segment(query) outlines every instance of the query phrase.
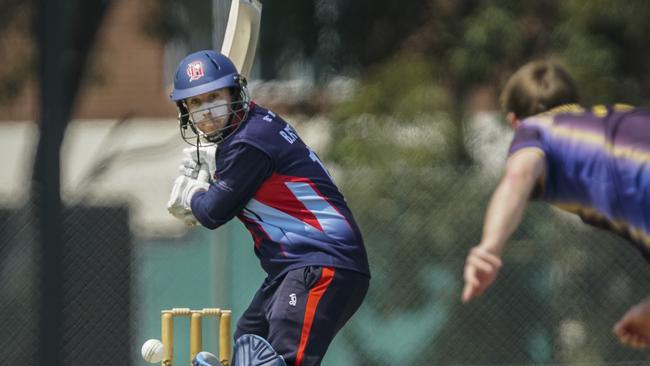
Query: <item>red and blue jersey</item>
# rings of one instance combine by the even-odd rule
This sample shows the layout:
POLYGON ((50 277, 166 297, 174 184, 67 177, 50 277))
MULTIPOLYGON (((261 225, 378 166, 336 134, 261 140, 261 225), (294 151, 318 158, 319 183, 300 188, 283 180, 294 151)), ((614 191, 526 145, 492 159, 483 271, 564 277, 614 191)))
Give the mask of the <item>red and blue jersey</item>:
POLYGON ((215 181, 206 192, 196 194, 192 200, 192 212, 205 227, 216 228, 236 216, 242 221, 253 237, 256 255, 270 278, 274 278, 296 268, 315 265, 346 269, 369 275, 369 267, 361 233, 345 200, 317 155, 302 141, 294 129, 281 118, 272 112, 253 104, 248 117, 235 132, 219 144, 217 151, 215 181))
POLYGON ((535 149, 545 156, 546 166, 541 195, 542 199, 562 209, 578 214, 584 222, 615 231, 633 242, 650 261, 650 110, 624 105, 596 106, 589 109, 576 105, 565 105, 544 113, 524 119, 517 129, 509 152, 510 156, 524 149, 535 149))

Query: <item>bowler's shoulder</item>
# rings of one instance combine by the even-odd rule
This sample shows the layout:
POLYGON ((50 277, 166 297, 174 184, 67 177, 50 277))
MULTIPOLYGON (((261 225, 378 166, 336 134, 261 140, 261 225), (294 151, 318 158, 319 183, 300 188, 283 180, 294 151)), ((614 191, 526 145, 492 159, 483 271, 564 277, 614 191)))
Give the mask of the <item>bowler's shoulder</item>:
POLYGON ((522 122, 528 125, 549 126, 558 120, 568 118, 580 118, 589 113, 588 109, 578 104, 563 104, 550 109, 546 111, 529 117, 523 120, 522 122))
MULTIPOLYGON (((591 123, 603 117, 600 108, 587 107, 577 104, 563 104, 541 113, 528 117, 522 121, 522 125, 532 128, 539 128, 543 130, 553 129, 559 126, 578 124, 591 123)), ((605 116, 607 113, 607 108, 603 107, 605 116)))
POLYGON ((564 111, 560 110, 551 115, 555 123, 559 125, 564 125, 579 129, 582 128, 588 128, 593 130, 594 127, 603 127, 610 123, 614 123, 630 116, 648 116, 650 112, 647 108, 632 106, 634 105, 620 103, 614 104, 597 104, 589 106, 579 106, 564 111))

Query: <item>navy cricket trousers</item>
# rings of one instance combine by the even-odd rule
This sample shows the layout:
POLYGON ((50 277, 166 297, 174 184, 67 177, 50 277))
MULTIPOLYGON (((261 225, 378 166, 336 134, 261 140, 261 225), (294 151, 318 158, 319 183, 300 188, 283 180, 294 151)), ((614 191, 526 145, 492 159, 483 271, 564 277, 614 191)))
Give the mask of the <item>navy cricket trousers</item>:
POLYGON ((360 306, 368 290, 369 280, 367 276, 357 272, 329 267, 309 266, 290 271, 284 276, 269 283, 265 282, 256 293, 251 303, 238 322, 234 336, 235 340, 244 334, 255 334, 265 338, 285 360, 289 366, 309 366, 320 365, 323 357, 334 337, 360 306))

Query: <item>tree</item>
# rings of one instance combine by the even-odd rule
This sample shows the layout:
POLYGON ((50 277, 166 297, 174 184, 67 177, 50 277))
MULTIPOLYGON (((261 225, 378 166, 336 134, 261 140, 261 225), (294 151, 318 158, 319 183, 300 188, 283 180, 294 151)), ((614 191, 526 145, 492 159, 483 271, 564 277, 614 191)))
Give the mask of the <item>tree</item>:
MULTIPOLYGON (((608 328, 622 309, 597 305, 611 301, 611 288, 602 285, 625 281, 630 288, 641 289, 644 281, 632 282, 626 269, 611 264, 636 253, 611 237, 569 222, 544 205, 534 206, 513 239, 515 249, 506 253, 507 266, 500 282, 480 304, 464 309, 455 298, 434 285, 460 290, 459 277, 465 252, 480 238, 482 214, 495 181, 481 174, 465 152, 464 127, 471 113, 467 103, 477 89, 491 89, 492 108, 497 109, 495 97, 507 75, 530 59, 551 56, 561 58, 577 78, 586 102, 647 102, 648 70, 644 35, 649 29, 643 18, 649 13, 646 2, 636 0, 623 7, 616 1, 581 2, 582 1, 447 1, 409 2, 402 13, 389 5, 397 22, 415 8, 426 13, 417 15, 398 38, 373 27, 381 19, 383 9, 365 9, 370 17, 341 30, 347 62, 363 69, 358 87, 351 98, 333 109, 332 144, 326 158, 336 165, 339 183, 349 200, 367 240, 374 279, 366 307, 391 328, 392 334, 425 334, 418 349, 400 362, 407 364, 476 364, 515 363, 519 364, 597 361, 606 362, 641 359, 639 355, 621 348, 610 338, 608 328), (418 314, 429 308, 419 323, 408 323, 408 314, 418 314), (428 322, 443 313, 447 324, 428 322), (568 277, 558 277, 558 271, 572 272, 568 277), (614 255, 613 245, 626 253, 614 255), (401 328, 393 323, 396 318, 403 322, 401 328), (419 326, 428 326, 428 332, 421 332, 419 326), (428 279, 430 271, 437 275, 428 279)), ((400 348, 402 336, 392 338, 383 347, 355 348, 369 364, 381 364, 400 348)), ((380 339, 381 330, 365 330, 361 324, 349 331, 380 339)))
POLYGON ((35 51, 30 30, 31 26, 33 1, 24 1, 8 0, 0 3, 0 60, 4 66, 0 69, 0 105, 12 102, 21 92, 26 84, 33 76, 35 72, 35 51))

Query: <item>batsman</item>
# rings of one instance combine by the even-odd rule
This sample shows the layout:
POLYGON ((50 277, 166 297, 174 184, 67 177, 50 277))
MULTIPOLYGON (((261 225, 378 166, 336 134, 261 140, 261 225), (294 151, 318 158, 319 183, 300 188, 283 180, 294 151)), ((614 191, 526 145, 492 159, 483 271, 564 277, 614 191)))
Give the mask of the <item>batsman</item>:
POLYGON ((311 366, 319 365, 333 338, 360 306, 369 286, 370 272, 362 235, 344 198, 315 152, 306 145, 291 126, 275 113, 256 104, 250 99, 245 80, 228 57, 211 49, 190 54, 181 61, 176 71, 171 99, 178 106, 181 137, 194 147, 185 150, 188 155, 181 167, 181 174, 175 181, 168 207, 171 214, 188 223, 197 222, 209 229, 216 229, 236 217, 245 225, 252 237, 254 251, 267 276, 237 324, 235 335, 234 365, 270 365, 268 358, 257 355, 261 344, 277 353, 277 365, 311 366))

